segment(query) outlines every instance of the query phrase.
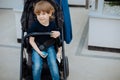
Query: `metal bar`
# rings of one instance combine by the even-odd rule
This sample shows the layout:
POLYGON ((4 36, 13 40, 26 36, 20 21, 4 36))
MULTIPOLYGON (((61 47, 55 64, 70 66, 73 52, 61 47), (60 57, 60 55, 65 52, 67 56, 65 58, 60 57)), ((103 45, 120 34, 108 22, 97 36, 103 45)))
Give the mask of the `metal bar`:
POLYGON ((22 37, 21 48, 20 61, 20 80, 22 80, 22 75, 23 77, 22 72, 23 66, 22 68, 23 63, 22 65, 23 59, 23 52, 24 46, 23 48, 23 43, 24 39, 23 41, 24 33, 22 30, 22 37))
POLYGON ((98 0, 95 0, 95 9, 99 8, 98 7, 98 0))
POLYGON ((66 64, 65 59, 65 55, 64 51, 65 53, 64 46, 64 35, 63 28, 61 34, 62 32, 62 55, 63 61, 64 67, 63 65, 64 70, 63 75, 64 73, 63 77, 64 75, 64 80, 67 80, 66 71, 65 72, 66 68, 66 67, 65 63, 66 64))
POLYGON ((86 0, 86 9, 90 8, 89 7, 89 0, 86 0))
POLYGON ((86 5, 81 5, 69 4, 69 7, 86 7, 86 5))
POLYGON ((51 32, 35 32, 33 33, 28 34, 24 37, 26 38, 31 36, 35 36, 44 35, 51 35, 51 32))

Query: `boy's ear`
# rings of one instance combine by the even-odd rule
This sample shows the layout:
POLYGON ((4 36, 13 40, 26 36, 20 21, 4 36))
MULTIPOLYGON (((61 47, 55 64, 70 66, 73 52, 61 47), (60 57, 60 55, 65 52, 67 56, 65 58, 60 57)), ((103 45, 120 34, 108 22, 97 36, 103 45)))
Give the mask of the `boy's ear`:
POLYGON ((50 10, 49 15, 50 13, 50 17, 53 13, 53 10, 50 10))

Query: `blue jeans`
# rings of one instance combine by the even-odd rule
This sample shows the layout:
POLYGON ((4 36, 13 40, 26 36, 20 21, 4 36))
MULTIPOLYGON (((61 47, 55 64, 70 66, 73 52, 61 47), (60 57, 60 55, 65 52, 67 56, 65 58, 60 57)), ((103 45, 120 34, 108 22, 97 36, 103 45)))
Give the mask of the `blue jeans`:
MULTIPOLYGON (((48 66, 49 67, 52 78, 52 80, 60 80, 59 75, 58 66, 56 60, 56 53, 54 47, 55 46, 53 46, 49 47, 46 51, 48 54, 49 55, 45 58, 47 58, 48 66)), ((41 75, 43 64, 43 60, 41 56, 33 49, 32 55, 32 59, 33 65, 32 66, 33 80, 41 80, 41 75)))

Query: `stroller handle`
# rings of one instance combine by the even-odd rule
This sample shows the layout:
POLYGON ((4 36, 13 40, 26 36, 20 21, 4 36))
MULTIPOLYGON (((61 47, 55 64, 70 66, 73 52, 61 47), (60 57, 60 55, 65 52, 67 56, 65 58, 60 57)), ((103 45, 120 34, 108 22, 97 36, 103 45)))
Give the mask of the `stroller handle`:
POLYGON ((24 37, 26 38, 31 36, 35 36, 44 35, 51 35, 52 32, 35 32, 33 33, 28 34, 24 37))

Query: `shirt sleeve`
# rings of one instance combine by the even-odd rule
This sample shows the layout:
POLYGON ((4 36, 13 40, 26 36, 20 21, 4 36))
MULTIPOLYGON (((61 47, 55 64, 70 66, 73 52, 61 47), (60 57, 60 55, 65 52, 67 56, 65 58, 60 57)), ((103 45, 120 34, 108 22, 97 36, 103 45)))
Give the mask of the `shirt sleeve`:
POLYGON ((60 31, 60 28, 55 24, 57 23, 53 22, 54 27, 53 30, 56 31, 60 31))
POLYGON ((28 30, 27 33, 29 34, 35 32, 35 27, 36 29, 35 24, 34 22, 28 30))

